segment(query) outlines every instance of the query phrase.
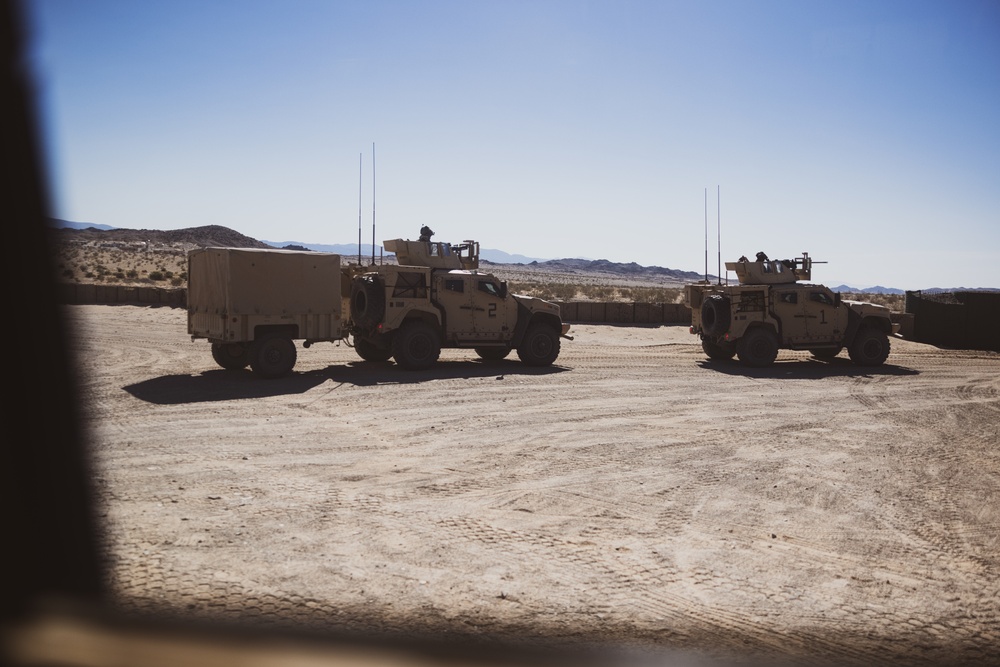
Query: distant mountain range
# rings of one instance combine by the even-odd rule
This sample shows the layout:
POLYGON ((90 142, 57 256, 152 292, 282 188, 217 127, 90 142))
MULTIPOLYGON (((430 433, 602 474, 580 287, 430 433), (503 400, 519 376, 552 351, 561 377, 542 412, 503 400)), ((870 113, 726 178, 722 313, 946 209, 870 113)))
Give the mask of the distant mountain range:
MULTIPOLYGON (((319 252, 327 252, 340 254, 346 257, 358 257, 358 244, 323 244, 305 243, 297 241, 290 241, 280 242, 261 240, 269 245, 280 248, 284 248, 290 245, 300 247, 319 252)), ((546 260, 537 258, 532 258, 517 254, 510 254, 500 250, 480 248, 480 259, 497 264, 527 264, 533 262, 542 262, 546 260)), ((362 257, 371 256, 373 247, 369 244, 362 244, 360 253, 362 257)), ((378 257, 383 251, 380 245, 375 245, 375 253, 378 257)))
MULTIPOLYGON (((224 227, 215 225, 177 230, 139 230, 118 228, 100 224, 75 222, 52 218, 51 223, 55 229, 101 232, 112 232, 140 240, 153 239, 160 240, 174 237, 204 246, 212 245, 236 247, 267 247, 284 248, 290 246, 299 249, 336 253, 348 258, 358 256, 358 244, 316 244, 293 241, 280 242, 256 240, 224 227)), ((665 277, 684 282, 701 280, 704 276, 699 272, 684 271, 654 266, 643 266, 636 263, 617 263, 602 259, 596 260, 573 258, 544 260, 494 249, 480 249, 480 259, 489 264, 519 264, 556 271, 571 273, 577 271, 609 273, 621 275, 665 277)), ((902 289, 879 286, 856 288, 843 284, 830 289, 837 292, 900 295, 905 293, 902 289)), ((1000 291, 995 288, 932 288, 921 291, 927 294, 969 291, 1000 291)), ((372 246, 362 244, 361 257, 371 257, 372 246)), ((380 245, 375 245, 375 255, 380 256, 385 252, 380 245)))
POLYGON ((51 218, 50 221, 54 227, 59 228, 81 230, 93 228, 104 231, 108 231, 116 229, 115 227, 99 224, 74 222, 51 218))

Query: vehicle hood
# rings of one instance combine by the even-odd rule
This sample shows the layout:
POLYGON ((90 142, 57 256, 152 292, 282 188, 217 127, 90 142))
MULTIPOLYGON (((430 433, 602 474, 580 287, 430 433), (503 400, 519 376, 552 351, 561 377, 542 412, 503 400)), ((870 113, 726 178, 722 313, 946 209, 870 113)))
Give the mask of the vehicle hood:
POLYGON ((521 304, 533 312, 549 312, 556 315, 560 314, 560 307, 555 303, 538 298, 524 295, 514 294, 513 297, 521 304))

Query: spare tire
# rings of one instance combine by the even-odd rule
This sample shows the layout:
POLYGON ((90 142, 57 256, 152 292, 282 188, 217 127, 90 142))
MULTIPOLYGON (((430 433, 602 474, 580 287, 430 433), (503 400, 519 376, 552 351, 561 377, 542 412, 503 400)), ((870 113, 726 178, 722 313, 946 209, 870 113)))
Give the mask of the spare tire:
POLYGON ((731 318, 730 307, 730 300, 722 295, 715 294, 706 298, 701 309, 701 314, 702 330, 705 335, 710 336, 718 336, 729 330, 731 318))
POLYGON ((382 280, 376 275, 366 275, 353 280, 350 304, 351 315, 355 325, 364 330, 371 330, 383 320, 385 308, 385 292, 382 280))

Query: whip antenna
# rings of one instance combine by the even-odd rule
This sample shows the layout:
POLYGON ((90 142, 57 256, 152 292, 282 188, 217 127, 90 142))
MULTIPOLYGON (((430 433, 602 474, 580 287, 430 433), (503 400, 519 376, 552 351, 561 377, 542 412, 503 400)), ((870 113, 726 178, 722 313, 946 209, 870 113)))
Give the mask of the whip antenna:
POLYGON ((707 210, 707 188, 705 188, 705 257, 705 282, 708 283, 708 233, 707 210))
POLYGON ((362 261, 362 177, 362 154, 359 152, 359 214, 358 237, 358 264, 361 265, 362 261))
POLYGON ((721 197, 720 186, 717 185, 717 214, 718 218, 717 223, 718 262, 717 277, 718 282, 721 286, 721 197))
POLYGON ((375 229, 375 144, 373 141, 373 204, 372 227, 372 264, 375 265, 375 244, 376 240, 375 229))

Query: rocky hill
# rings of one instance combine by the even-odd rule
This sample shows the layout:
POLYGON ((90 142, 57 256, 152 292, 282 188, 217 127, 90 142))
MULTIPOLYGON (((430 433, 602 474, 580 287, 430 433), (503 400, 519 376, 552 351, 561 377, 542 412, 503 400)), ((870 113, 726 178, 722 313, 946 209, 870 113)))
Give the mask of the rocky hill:
POLYGON ((118 243, 133 244, 146 243, 152 246, 195 247, 221 247, 268 248, 273 247, 224 226, 211 225, 174 230, 116 229, 105 230, 94 228, 80 229, 60 228, 52 230, 57 243, 118 243))

